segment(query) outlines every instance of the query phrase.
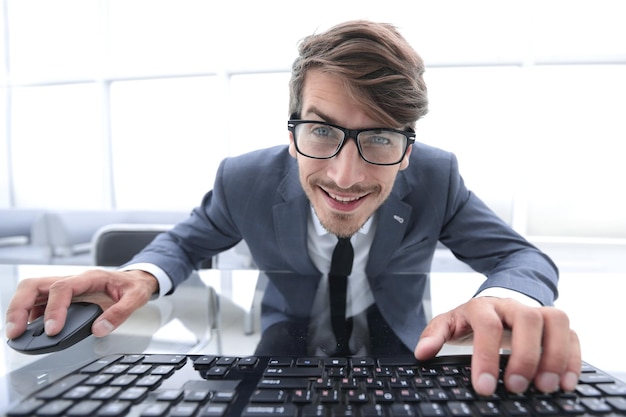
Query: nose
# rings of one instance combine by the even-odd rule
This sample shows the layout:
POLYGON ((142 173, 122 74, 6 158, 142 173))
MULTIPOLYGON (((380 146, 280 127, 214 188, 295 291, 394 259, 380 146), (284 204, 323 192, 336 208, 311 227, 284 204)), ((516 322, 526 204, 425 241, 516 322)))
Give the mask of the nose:
POLYGON ((327 172, 328 177, 335 182, 336 185, 342 188, 347 189, 356 184, 365 180, 365 166, 367 163, 360 156, 357 146, 356 141, 348 137, 346 142, 338 154, 329 160, 330 161, 327 172))

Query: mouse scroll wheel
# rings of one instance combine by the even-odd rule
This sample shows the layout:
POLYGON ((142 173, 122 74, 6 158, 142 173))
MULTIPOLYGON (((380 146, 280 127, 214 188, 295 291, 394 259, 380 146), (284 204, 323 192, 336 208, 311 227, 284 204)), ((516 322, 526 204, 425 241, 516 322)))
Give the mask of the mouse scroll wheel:
POLYGON ((32 334, 35 337, 42 335, 44 333, 44 329, 45 327, 43 322, 35 328, 32 334))

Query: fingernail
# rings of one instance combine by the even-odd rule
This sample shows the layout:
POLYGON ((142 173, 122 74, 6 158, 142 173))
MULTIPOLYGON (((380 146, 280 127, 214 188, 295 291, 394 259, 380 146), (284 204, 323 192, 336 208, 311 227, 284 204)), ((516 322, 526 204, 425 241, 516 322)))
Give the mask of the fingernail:
POLYGON ((105 336, 109 334, 114 330, 114 326, 107 320, 104 319, 97 322, 93 325, 92 332, 95 336, 100 337, 105 336))
POLYGON ((545 393, 549 393, 557 391, 559 389, 559 385, 560 379, 558 374, 550 372, 544 372, 538 376, 536 383, 536 387, 541 391, 545 393))
POLYGON ((7 322, 6 324, 5 322, 5 336, 6 334, 7 338, 10 338, 10 334, 11 336, 13 332, 14 327, 15 329, 15 324, 11 322, 7 322))
POLYGON ((511 392, 516 393, 522 393, 526 391, 529 385, 529 380, 522 376, 517 374, 513 374, 508 378, 507 383, 507 387, 511 392))
POLYGON ((53 319, 49 319, 47 320, 46 320, 44 325, 45 333, 49 335, 50 334, 53 332, 57 322, 53 319))
POLYGON ((490 395, 495 392, 497 384, 497 379, 493 375, 486 373, 482 373, 478 378, 476 384, 474 388, 479 394, 484 395, 490 395))
POLYGON ((562 386, 564 391, 573 391, 575 390, 578 383, 579 378, 577 374, 573 372, 567 372, 564 376, 562 382, 562 386))

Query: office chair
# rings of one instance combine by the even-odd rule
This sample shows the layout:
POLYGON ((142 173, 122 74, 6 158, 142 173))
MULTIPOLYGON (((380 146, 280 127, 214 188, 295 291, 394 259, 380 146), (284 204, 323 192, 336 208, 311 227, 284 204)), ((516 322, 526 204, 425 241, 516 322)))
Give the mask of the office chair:
POLYGON ((119 266, 125 263, 144 248, 159 234, 170 229, 173 225, 145 224, 110 224, 99 228, 92 238, 92 245, 93 261, 96 266, 119 266))
MULTIPOLYGON (((159 234, 173 228, 172 224, 111 224, 101 227, 94 235, 92 239, 93 263, 98 266, 120 266, 131 260, 133 256, 139 252, 144 248, 159 234)), ((212 260, 210 259, 205 261, 201 264, 200 268, 212 268, 212 260)))

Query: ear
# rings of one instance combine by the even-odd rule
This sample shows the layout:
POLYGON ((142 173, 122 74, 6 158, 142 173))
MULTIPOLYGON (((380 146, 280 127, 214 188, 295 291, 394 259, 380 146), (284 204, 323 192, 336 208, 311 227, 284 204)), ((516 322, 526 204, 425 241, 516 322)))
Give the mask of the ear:
POLYGON ((409 158, 412 151, 413 146, 409 146, 401 163, 400 162, 400 166, 399 170, 403 170, 407 168, 409 165, 409 158))
POLYGON ((297 158, 297 152, 295 147, 295 143, 292 132, 290 130, 289 133, 289 152, 292 157, 297 158))

